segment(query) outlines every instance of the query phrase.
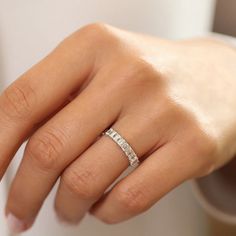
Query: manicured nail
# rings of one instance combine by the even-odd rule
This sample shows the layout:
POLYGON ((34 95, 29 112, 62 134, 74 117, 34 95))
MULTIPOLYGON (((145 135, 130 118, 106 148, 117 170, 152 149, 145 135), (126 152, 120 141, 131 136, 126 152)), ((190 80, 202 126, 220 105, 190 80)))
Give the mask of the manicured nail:
POLYGON ((20 220, 15 216, 13 214, 9 213, 6 218, 7 220, 7 222, 10 232, 15 233, 20 233, 26 230, 27 229, 27 225, 24 221, 20 220))

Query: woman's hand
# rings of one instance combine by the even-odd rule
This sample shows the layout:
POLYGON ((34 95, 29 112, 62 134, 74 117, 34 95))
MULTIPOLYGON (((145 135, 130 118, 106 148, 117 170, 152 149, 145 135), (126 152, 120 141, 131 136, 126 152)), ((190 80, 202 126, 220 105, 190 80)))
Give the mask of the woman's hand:
POLYGON ((0 142, 1 146, 0 169, 2 177, 11 159, 22 143, 29 138, 21 164, 11 187, 6 209, 7 219, 13 231, 24 231, 32 225, 41 206, 58 178, 60 182, 55 201, 55 208, 59 218, 72 223, 78 223, 87 211, 107 223, 117 223, 128 219, 146 210, 172 189, 186 180, 208 174, 231 159, 236 152, 236 77, 236 52, 224 44, 206 39, 199 39, 173 42, 125 31, 101 24, 91 24, 81 29, 63 41, 53 52, 23 75, 6 89, 0 97, 0 142), (108 137, 100 135, 103 131, 112 126, 128 141, 140 158, 140 166, 119 182, 108 192, 104 194, 106 190, 128 166, 129 162, 117 144, 108 137))

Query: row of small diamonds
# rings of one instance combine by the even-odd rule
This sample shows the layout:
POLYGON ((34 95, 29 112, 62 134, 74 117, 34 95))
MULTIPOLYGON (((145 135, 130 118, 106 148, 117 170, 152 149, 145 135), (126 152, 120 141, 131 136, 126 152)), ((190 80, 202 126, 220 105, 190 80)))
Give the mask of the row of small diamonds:
POLYGON ((114 140, 120 147, 125 153, 128 158, 129 161, 131 166, 135 167, 136 166, 139 164, 139 161, 137 156, 132 148, 125 139, 120 136, 114 129, 111 128, 104 133, 106 134, 114 140))

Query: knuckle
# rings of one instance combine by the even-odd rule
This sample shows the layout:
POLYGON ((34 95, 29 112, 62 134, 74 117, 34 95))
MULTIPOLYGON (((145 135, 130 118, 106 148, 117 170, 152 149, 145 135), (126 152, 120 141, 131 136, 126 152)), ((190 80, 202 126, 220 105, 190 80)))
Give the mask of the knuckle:
POLYGON ((145 77, 148 73, 149 74, 154 71, 154 70, 151 64, 150 64, 146 61, 141 58, 135 58, 132 63, 130 63, 128 68, 131 73, 131 75, 141 75, 141 77, 145 77))
POLYGON ((117 200, 122 207, 132 214, 136 214, 140 213, 144 211, 148 208, 148 199, 144 191, 136 187, 122 187, 117 190, 116 195, 117 200))
POLYGON ((210 173, 210 172, 214 170, 217 160, 218 146, 217 142, 214 137, 209 134, 200 128, 198 127, 193 127, 195 128, 188 129, 188 135, 186 136, 187 140, 185 139, 184 151, 183 160, 188 161, 185 163, 189 163, 190 167, 192 167, 188 169, 191 170, 190 177, 191 178, 193 178, 203 176, 210 173))
POLYGON ((27 146, 26 150, 30 157, 34 159, 39 167, 42 169, 47 170, 55 169, 57 167, 58 163, 58 157, 60 154, 65 145, 66 141, 65 140, 65 136, 62 131, 60 131, 57 129, 48 129, 47 131, 43 131, 42 133, 32 137, 29 142, 27 146))
POLYGON ((2 108, 7 116, 11 118, 18 118, 23 119, 28 118, 32 111, 32 109, 35 105, 35 101, 36 97, 35 92, 32 88, 28 82, 17 81, 7 88, 3 93, 4 103, 2 108))
POLYGON ((96 184, 94 173, 92 173, 92 171, 84 169, 85 170, 70 170, 68 169, 62 176, 62 181, 64 185, 65 183, 66 188, 74 195, 80 199, 90 200, 98 198, 98 194, 94 185, 95 182, 96 184))
POLYGON ((211 130, 211 126, 207 126, 207 123, 202 123, 202 120, 195 114, 190 110, 185 107, 174 102, 174 106, 175 110, 172 116, 174 118, 170 123, 174 124, 171 135, 171 139, 175 144, 178 151, 181 155, 179 160, 183 165, 186 172, 185 178, 188 179, 199 177, 208 173, 214 169, 218 157, 219 149, 218 143, 213 131, 211 130))
POLYGON ((92 63, 98 62, 102 66, 102 62, 115 53, 113 52, 117 45, 118 40, 117 34, 113 33, 115 31, 110 28, 114 28, 106 24, 98 22, 100 23, 92 23, 84 26, 72 34, 67 37, 59 44, 57 48, 64 51, 64 50, 71 51, 72 54, 76 52, 76 56, 82 54, 88 57, 88 59, 93 61, 92 63), (99 60, 96 60, 98 56, 99 60))
POLYGON ((107 42, 108 38, 109 40, 111 35, 110 29, 109 31, 110 26, 104 23, 100 22, 97 22, 93 23, 86 25, 78 30, 76 33, 76 34, 80 39, 81 37, 87 40, 92 40, 92 43, 96 43, 100 45, 101 45, 102 42, 107 42))
POLYGON ((89 24, 88 24, 81 28, 82 31, 91 32, 99 33, 100 32, 104 32, 108 26, 108 25, 102 22, 94 22, 89 24))
POLYGON ((133 59, 129 59, 130 63, 125 63, 125 65, 122 71, 122 67, 120 70, 122 74, 119 79, 120 84, 126 88, 130 89, 131 87, 134 88, 134 87, 139 89, 139 91, 145 90, 148 88, 153 88, 154 84, 156 86, 159 81, 157 78, 161 77, 161 75, 158 71, 153 68, 153 66, 144 60, 140 58, 137 58, 133 59))
POLYGON ((195 141, 194 150, 195 148, 195 155, 198 156, 200 163, 200 169, 203 175, 208 174, 213 170, 216 163, 217 155, 217 143, 213 138, 206 134, 201 134, 200 138, 196 140, 195 141))
POLYGON ((202 155, 205 156, 212 156, 214 153, 216 149, 216 142, 209 137, 208 138, 205 134, 201 134, 201 135, 197 142, 196 141, 195 139, 195 149, 197 153, 202 155))

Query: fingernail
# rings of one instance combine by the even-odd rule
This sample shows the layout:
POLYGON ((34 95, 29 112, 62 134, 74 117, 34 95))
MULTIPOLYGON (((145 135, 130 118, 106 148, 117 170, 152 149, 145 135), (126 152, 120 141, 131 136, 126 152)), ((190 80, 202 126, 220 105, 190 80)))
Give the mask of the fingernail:
POLYGON ((64 216, 59 213, 56 213, 57 220, 62 224, 69 226, 76 225, 78 225, 79 224, 79 220, 73 220, 65 218, 64 216))
POLYGON ((27 224, 23 221, 19 219, 15 216, 13 214, 9 213, 6 218, 7 220, 7 222, 10 232, 15 233, 20 233, 26 230, 27 228, 27 224))
POLYGON ((58 212, 56 212, 56 214, 55 214, 57 219, 60 224, 69 225, 70 225, 70 223, 63 215, 58 212))

